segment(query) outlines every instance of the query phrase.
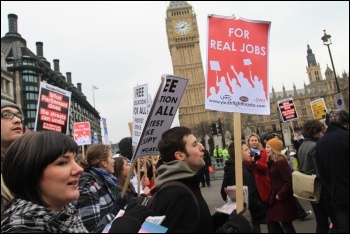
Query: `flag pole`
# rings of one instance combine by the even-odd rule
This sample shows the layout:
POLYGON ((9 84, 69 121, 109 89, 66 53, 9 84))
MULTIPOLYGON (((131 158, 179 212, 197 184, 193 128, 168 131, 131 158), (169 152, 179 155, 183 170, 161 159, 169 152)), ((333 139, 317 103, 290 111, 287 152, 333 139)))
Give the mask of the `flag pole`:
POLYGON ((94 88, 95 90, 94 86, 92 86, 93 98, 93 104, 95 109, 95 105, 94 92, 94 88))

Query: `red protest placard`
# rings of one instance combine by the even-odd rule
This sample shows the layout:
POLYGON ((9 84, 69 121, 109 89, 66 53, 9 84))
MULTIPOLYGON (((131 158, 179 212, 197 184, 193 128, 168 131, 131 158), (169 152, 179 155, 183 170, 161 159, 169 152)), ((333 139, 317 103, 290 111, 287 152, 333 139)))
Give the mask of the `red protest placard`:
POLYGON ((208 40, 206 94, 205 108, 212 110, 253 114, 270 115, 270 109, 268 93, 268 61, 269 49, 268 45, 269 37, 270 22, 242 19, 231 17, 212 15, 208 15, 208 40))
POLYGON ((74 141, 79 145, 86 145, 91 144, 91 140, 90 123, 88 122, 76 122, 78 123, 74 123, 74 141))
POLYGON ((281 100, 277 102, 278 106, 279 109, 282 117, 283 122, 290 121, 298 118, 298 116, 295 108, 294 103, 292 98, 287 99, 281 100))

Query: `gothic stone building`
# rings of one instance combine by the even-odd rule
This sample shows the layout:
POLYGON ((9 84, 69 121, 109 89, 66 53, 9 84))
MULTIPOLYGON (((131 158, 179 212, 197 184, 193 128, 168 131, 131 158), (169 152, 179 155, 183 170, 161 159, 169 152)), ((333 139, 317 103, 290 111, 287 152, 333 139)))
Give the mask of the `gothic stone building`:
POLYGON ((69 109, 70 115, 68 129, 68 135, 73 136, 73 126, 75 122, 90 122, 91 132, 96 132, 98 136, 98 141, 102 142, 100 122, 100 116, 97 110, 90 105, 82 91, 82 84, 78 83, 76 88, 72 83, 71 73, 67 72, 65 78, 61 73, 59 69, 59 60, 54 58, 54 69, 52 70, 50 64, 43 55, 43 42, 36 42, 36 55, 26 46, 26 41, 17 31, 17 15, 13 14, 8 14, 9 26, 9 31, 5 36, 1 38, 1 98, 14 102, 20 106, 24 112, 25 118, 23 125, 29 130, 33 130, 34 128, 37 109, 40 82, 44 81, 52 85, 71 92, 71 105, 69 109))

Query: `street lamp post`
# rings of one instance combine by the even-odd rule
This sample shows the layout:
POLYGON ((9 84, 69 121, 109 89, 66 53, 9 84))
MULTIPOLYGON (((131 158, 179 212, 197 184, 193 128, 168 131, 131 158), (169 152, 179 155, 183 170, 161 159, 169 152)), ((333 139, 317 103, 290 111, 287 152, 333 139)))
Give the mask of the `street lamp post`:
POLYGON ((328 35, 326 32, 326 30, 322 30, 324 31, 324 36, 320 39, 323 40, 323 44, 327 46, 328 48, 329 53, 330 57, 333 70, 334 74, 334 76, 337 88, 337 93, 341 93, 340 92, 338 81, 337 79, 335 70, 333 61, 331 52, 330 47, 331 43, 332 45, 331 39, 331 35, 328 35))

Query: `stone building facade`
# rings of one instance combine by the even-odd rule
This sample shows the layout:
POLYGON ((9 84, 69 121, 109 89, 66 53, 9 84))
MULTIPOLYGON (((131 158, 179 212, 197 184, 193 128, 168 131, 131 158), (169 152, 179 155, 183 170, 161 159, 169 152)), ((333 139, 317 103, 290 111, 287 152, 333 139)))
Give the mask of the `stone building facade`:
POLYGON ((27 130, 33 130, 35 125, 35 120, 36 116, 40 82, 46 82, 49 84, 71 92, 71 105, 69 109, 70 114, 68 128, 68 136, 74 137, 73 127, 75 122, 90 122, 91 132, 96 132, 98 136, 98 142, 102 142, 100 121, 101 119, 98 111, 87 101, 86 97, 82 92, 82 84, 78 82, 76 88, 72 82, 72 76, 71 72, 66 72, 66 76, 63 76, 59 68, 59 59, 53 59, 54 67, 52 70, 50 62, 44 57, 43 42, 36 42, 36 54, 31 51, 27 46, 26 40, 22 38, 17 29, 17 23, 18 17, 14 14, 8 14, 9 26, 9 32, 4 35, 1 39, 1 98, 13 101, 21 107, 25 115, 25 119, 23 124, 27 130))

